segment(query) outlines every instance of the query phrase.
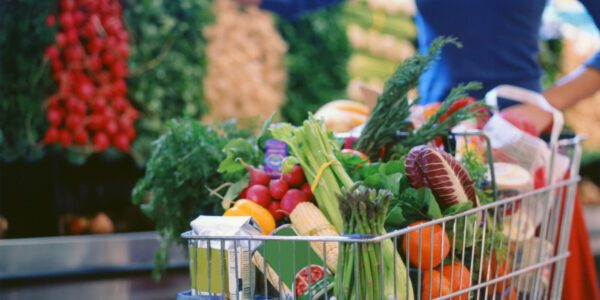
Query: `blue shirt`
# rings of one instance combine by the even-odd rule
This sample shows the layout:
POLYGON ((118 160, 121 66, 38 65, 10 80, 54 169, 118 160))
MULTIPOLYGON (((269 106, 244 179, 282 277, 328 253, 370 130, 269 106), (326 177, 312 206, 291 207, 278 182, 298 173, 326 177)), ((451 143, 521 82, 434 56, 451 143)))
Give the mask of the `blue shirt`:
MULTIPOLYGON (((484 89, 471 93, 475 97, 481 99, 487 91, 501 84, 509 84, 540 92, 542 88, 540 81, 543 71, 538 61, 539 47, 539 32, 543 11, 547 1, 541 0, 416 0, 418 11, 415 19, 418 30, 419 52, 426 52, 431 42, 438 36, 455 36, 462 42, 463 48, 446 46, 441 53, 441 57, 421 78, 419 84, 419 94, 423 104, 441 101, 449 93, 450 89, 460 83, 471 81, 481 81, 484 89)), ((598 27, 600 21, 600 0, 580 0, 586 7, 598 27)), ((600 54, 596 54, 586 65, 600 70, 600 54)))
MULTIPOLYGON (((419 84, 419 95, 423 104, 441 101, 449 93, 450 89, 460 83, 471 81, 481 81, 484 89, 473 92, 472 96, 481 99, 487 91, 501 84, 510 84, 536 91, 541 91, 540 79, 543 71, 538 61, 539 47, 539 33, 542 16, 547 0, 416 0, 418 12, 415 18, 418 34, 419 52, 426 52, 431 42, 438 36, 456 36, 464 46, 459 49, 450 45, 444 48, 439 59, 421 78, 419 84)), ((309 11, 340 2, 340 0, 263 0, 261 7, 275 12, 288 19, 294 19, 309 11)), ((598 27, 600 24, 600 0, 581 0, 598 27)), ((600 71, 600 51, 586 64, 600 71)))

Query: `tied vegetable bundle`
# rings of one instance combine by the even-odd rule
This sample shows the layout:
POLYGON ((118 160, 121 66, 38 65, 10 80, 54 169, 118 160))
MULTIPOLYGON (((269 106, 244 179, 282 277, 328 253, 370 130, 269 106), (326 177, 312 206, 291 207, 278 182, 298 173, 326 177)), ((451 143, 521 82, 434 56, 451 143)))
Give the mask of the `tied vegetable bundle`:
MULTIPOLYGON (((400 257, 395 250, 391 240, 385 240, 379 243, 342 243, 341 248, 341 263, 336 274, 335 294, 340 299, 379 299, 391 297, 398 298, 406 295, 408 299, 413 299, 412 289, 396 289, 395 286, 405 286, 410 285, 407 279, 406 271, 400 257)), ((344 189, 343 194, 338 197, 339 204, 344 220, 344 234, 377 235, 385 233, 384 225, 388 207, 392 198, 392 193, 386 190, 362 189, 357 185, 349 190, 344 189)))
MULTIPOLYGON (((319 207, 323 213, 335 228, 337 232, 348 233, 353 233, 353 223, 347 221, 344 228, 344 219, 340 210, 338 196, 348 194, 348 190, 354 191, 354 183, 342 165, 338 160, 334 151, 338 147, 320 122, 311 116, 298 128, 288 124, 280 124, 276 126, 271 126, 271 132, 274 138, 284 141, 288 146, 291 156, 287 158, 285 164, 300 164, 309 183, 319 207)), ((381 272, 371 273, 371 280, 379 280, 385 277, 382 290, 380 281, 370 283, 369 288, 363 287, 358 290, 367 290, 380 296, 409 295, 408 299, 413 299, 413 292, 409 281, 407 282, 405 265, 394 248, 392 242, 388 240, 374 247, 383 247, 383 252, 379 249, 370 251, 374 260, 382 262, 380 266, 384 266, 386 276, 382 277, 381 272)), ((377 214, 379 222, 368 228, 368 234, 385 234, 383 224, 385 220, 390 199, 376 200, 363 201, 365 206, 370 201, 377 204, 378 209, 372 209, 371 214, 377 214)), ((352 266, 340 266, 343 270, 338 270, 338 274, 352 275, 352 266)), ((355 277, 355 284, 364 282, 355 277)), ((345 287, 350 285, 347 278, 345 287)), ((341 295, 350 295, 343 291, 341 295)), ((360 299, 378 299, 360 297, 360 299)), ((366 222, 371 218, 362 220, 366 222)), ((382 192, 381 197, 386 194, 382 192)))

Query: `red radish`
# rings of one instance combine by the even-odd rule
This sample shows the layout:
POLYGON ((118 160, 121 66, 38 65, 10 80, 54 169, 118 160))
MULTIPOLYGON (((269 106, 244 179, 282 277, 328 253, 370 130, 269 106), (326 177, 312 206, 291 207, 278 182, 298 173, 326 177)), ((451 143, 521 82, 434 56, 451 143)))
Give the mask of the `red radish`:
POLYGON ((282 198, 285 195, 289 188, 287 182, 281 179, 277 179, 279 180, 274 180, 270 182, 269 189, 271 197, 278 200, 282 198))
POLYGON ((117 122, 113 121, 111 121, 106 124, 106 132, 111 135, 113 135, 117 133, 118 131, 118 127, 117 122))
POLYGON ((47 117, 50 123, 54 126, 58 126, 61 122, 63 117, 61 112, 59 109, 55 108, 50 108, 47 112, 47 117))
POLYGON ((59 137, 59 131, 58 129, 54 127, 50 127, 47 131, 44 138, 44 143, 48 144, 55 143, 58 141, 59 137))
POLYGON ((94 113, 89 117, 88 122, 89 127, 94 130, 99 130, 103 129, 106 125, 106 119, 103 114, 94 113))
POLYGON ((130 142, 128 138, 124 133, 120 133, 115 136, 113 140, 113 143, 116 148, 125 152, 129 152, 130 150, 130 142))
POLYGON ((241 162, 244 166, 249 172, 249 179, 250 177, 249 184, 250 186, 257 185, 259 185, 268 186, 270 182, 270 177, 265 171, 258 168, 255 168, 249 165, 242 161, 241 162))
POLYGON ((126 92, 127 92, 127 88, 125 80, 119 80, 113 83, 113 92, 115 96, 125 96, 126 92))
POLYGON ((129 140, 133 140, 134 139, 136 135, 136 131, 134 127, 127 127, 129 128, 125 128, 124 131, 129 140))
POLYGON ((60 24, 65 28, 72 28, 74 25, 74 19, 72 14, 67 12, 63 12, 65 13, 60 14, 59 19, 60 24))
POLYGON ((95 98, 92 103, 92 109, 96 111, 102 111, 106 108, 107 104, 106 98, 99 96, 95 98))
POLYGON ((72 44, 77 44, 79 41, 79 36, 76 29, 72 28, 70 29, 68 29, 65 34, 67 43, 72 44))
POLYGON ((270 202, 270 196, 269 191, 267 187, 263 185, 252 185, 248 190, 246 194, 246 199, 253 201, 266 208, 267 208, 270 202))
POLYGON ((97 53, 101 50, 103 46, 103 42, 101 38, 100 37, 96 37, 88 41, 87 46, 88 51, 89 51, 92 53, 97 53))
POLYGON ((281 208, 285 213, 289 215, 299 203, 305 202, 308 201, 308 200, 305 194, 301 191, 297 189, 291 189, 287 191, 287 192, 281 200, 281 208))
POLYGON ((83 117, 75 114, 71 114, 67 117, 66 122, 66 127, 72 131, 78 131, 83 129, 84 127, 83 117))
POLYGON ((82 11, 78 10, 74 13, 74 19, 75 23, 78 27, 80 25, 84 22, 85 18, 85 14, 82 11))
POLYGON ((46 19, 45 21, 47 26, 50 27, 54 26, 56 22, 56 20, 54 16, 53 15, 49 15, 46 19))
POLYGON ((75 144, 80 145, 84 145, 88 143, 88 135, 86 131, 82 129, 83 130, 79 130, 74 136, 74 140, 75 144))
POLYGON ((269 211, 275 220, 278 221, 282 219, 284 214, 283 213, 281 210, 280 203, 279 201, 273 201, 269 204, 268 209, 269 211))
POLYGON ((57 59, 59 55, 59 52, 56 46, 52 45, 51 45, 47 47, 44 53, 44 56, 48 59, 57 59))
POLYGON ((105 150, 109 147, 110 143, 108 136, 104 133, 100 132, 95 135, 93 142, 94 146, 94 148, 97 152, 101 152, 105 150))
POLYGON ((301 187, 301 191, 305 193, 308 200, 309 201, 314 202, 315 199, 310 186, 308 182, 305 182, 301 187))
POLYGON ((79 96, 81 99, 86 100, 92 97, 94 93, 95 88, 94 87, 90 82, 82 82, 78 85, 78 89, 77 92, 79 96))
POLYGON ((70 146, 72 142, 72 138, 69 132, 65 130, 61 130, 59 133, 59 140, 62 146, 62 147, 66 147, 70 146))
POLYGON ((290 187, 299 187, 306 182, 305 176, 302 169, 300 165, 295 165, 290 172, 282 175, 283 179, 287 182, 290 187))
POLYGON ((248 189, 250 188, 248 187, 245 188, 238 194, 237 199, 246 199, 248 189))
POLYGON ((75 9, 75 1, 73 0, 61 0, 60 2, 61 8, 65 11, 70 11, 75 9))
POLYGON ((58 33, 56 36, 56 41, 57 43, 60 47, 64 47, 67 43, 67 36, 63 33, 58 33))

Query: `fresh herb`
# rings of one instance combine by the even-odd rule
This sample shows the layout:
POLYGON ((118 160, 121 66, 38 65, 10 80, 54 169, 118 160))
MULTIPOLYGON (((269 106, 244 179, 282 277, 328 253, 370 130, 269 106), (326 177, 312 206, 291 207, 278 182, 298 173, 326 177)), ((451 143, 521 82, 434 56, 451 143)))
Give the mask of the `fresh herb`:
MULTIPOLYGON (((395 249, 392 241, 388 239, 379 243, 342 243, 340 247, 341 263, 336 273, 335 286, 335 295, 341 299, 378 299, 387 298, 396 295, 406 295, 408 290, 409 299, 413 299, 413 295, 410 280, 406 282, 407 270, 395 249), (359 273, 358 278, 354 276, 355 272, 359 273)), ((343 234, 374 235, 385 234, 384 223, 388 207, 393 196, 388 190, 366 189, 356 185, 349 189, 343 188, 342 193, 338 198, 340 210, 344 221, 343 234)))
POLYGON ((374 161, 378 159, 380 154, 380 150, 397 142, 397 131, 407 129, 406 121, 409 117, 411 104, 408 97, 408 92, 417 86, 420 77, 438 57, 443 46, 450 43, 460 47, 460 43, 454 38, 437 38, 431 45, 429 51, 424 55, 418 53, 407 59, 401 64, 390 78, 385 82, 383 93, 380 95, 369 120, 365 125, 358 142, 358 150, 366 154, 370 159, 374 161))
POLYGON ((411 124, 407 121, 410 115, 410 108, 419 101, 409 101, 408 92, 417 86, 420 77, 438 57, 444 44, 452 44, 460 48, 462 45, 453 37, 440 37, 433 41, 426 54, 416 54, 412 57, 407 59, 400 65, 392 76, 386 81, 383 92, 379 97, 376 105, 358 140, 358 150, 364 153, 373 161, 378 160, 383 155, 384 160, 395 159, 404 156, 413 146, 425 144, 439 136, 447 136, 452 128, 462 121, 475 116, 473 112, 477 112, 485 104, 477 103, 469 105, 455 112, 442 121, 442 117, 447 114, 453 103, 467 96, 469 91, 480 89, 482 84, 474 82, 459 85, 453 88, 437 112, 420 128, 413 131, 411 124), (404 130, 409 134, 401 139, 398 134, 404 130))
POLYGON ((469 91, 481 89, 481 83, 475 82, 471 82, 467 84, 461 84, 453 88, 443 102, 438 110, 418 129, 409 133, 407 137, 401 140, 396 148, 399 155, 405 154, 414 146, 426 144, 439 136, 447 136, 453 127, 457 125, 464 120, 478 116, 478 114, 485 105, 483 102, 478 102, 468 105, 449 115, 445 120, 441 121, 443 116, 448 114, 451 106, 458 100, 468 96, 469 91))
POLYGON ((177 241, 181 241, 179 235, 183 232, 189 230, 189 222, 200 214, 221 214, 223 210, 218 197, 211 197, 209 188, 215 188, 226 182, 240 180, 240 175, 221 174, 217 170, 220 163, 226 158, 223 150, 229 141, 236 138, 250 136, 247 132, 239 130, 230 123, 219 126, 208 126, 193 120, 173 120, 168 122, 166 132, 157 140, 153 144, 153 150, 147 165, 145 175, 136 185, 133 191, 132 200, 134 204, 139 205, 148 216, 155 221, 157 230, 162 238, 160 247, 155 256, 154 275, 158 278, 167 266, 169 249, 177 241))

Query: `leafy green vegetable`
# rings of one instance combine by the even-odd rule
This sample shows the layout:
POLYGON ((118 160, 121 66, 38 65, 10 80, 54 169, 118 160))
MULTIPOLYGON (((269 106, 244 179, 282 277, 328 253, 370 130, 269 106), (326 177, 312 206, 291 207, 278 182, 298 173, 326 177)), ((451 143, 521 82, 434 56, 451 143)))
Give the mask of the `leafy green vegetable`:
POLYGON ((235 173, 244 172, 246 169, 242 162, 252 165, 257 165, 261 163, 262 152, 257 149, 251 142, 246 139, 238 138, 232 140, 225 145, 224 152, 226 153, 226 157, 219 165, 218 172, 231 174, 235 173))
POLYGON ((307 117, 309 112, 314 112, 322 105, 334 99, 339 99, 344 97, 348 81, 347 63, 352 51, 346 34, 346 28, 342 21, 342 13, 340 4, 314 13, 308 14, 298 20, 290 21, 280 18, 277 22, 278 30, 289 46, 286 58, 286 66, 288 71, 286 101, 281 110, 282 118, 294 124, 301 124, 307 117))
POLYGON ((173 120, 168 122, 166 132, 157 140, 153 144, 152 154, 147 164, 144 178, 138 181, 132 193, 132 200, 134 204, 139 205, 146 214, 156 222, 156 228, 162 238, 160 248, 155 256, 155 266, 154 275, 158 278, 168 262, 168 251, 173 243, 177 241, 183 242, 178 236, 183 232, 189 230, 189 222, 200 214, 219 214, 223 212, 219 198, 210 196, 209 188, 215 188, 226 182, 241 180, 243 176, 236 174, 230 175, 217 172, 218 166, 225 157, 223 150, 230 140, 250 136, 247 132, 236 129, 229 124, 218 126, 208 126, 193 120, 173 120))
POLYGON ((45 98, 53 87, 49 64, 43 57, 44 49, 53 42, 55 29, 47 27, 44 20, 56 5, 57 1, 22 0, 18 1, 0 1, 0 161, 33 160, 40 158, 44 155, 43 148, 38 144, 43 138, 47 124, 43 104, 45 98))
POLYGON ((212 1, 201 1, 185 0, 177 1, 159 0, 145 1, 125 0, 123 14, 130 37, 131 54, 129 58, 128 95, 142 114, 137 125, 138 137, 133 145, 134 156, 140 165, 150 157, 151 144, 165 129, 165 123, 172 118, 199 118, 207 111, 203 100, 203 80, 206 68, 204 51, 206 44, 202 29, 213 21, 213 16, 210 8, 212 1))

